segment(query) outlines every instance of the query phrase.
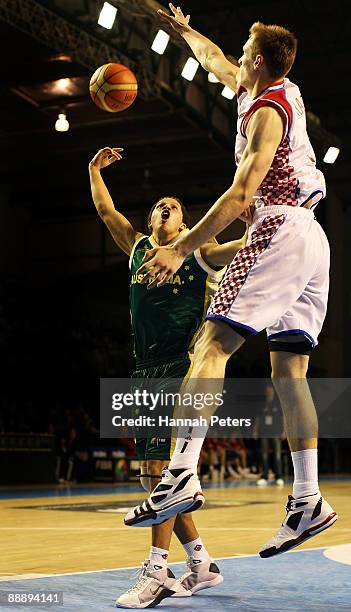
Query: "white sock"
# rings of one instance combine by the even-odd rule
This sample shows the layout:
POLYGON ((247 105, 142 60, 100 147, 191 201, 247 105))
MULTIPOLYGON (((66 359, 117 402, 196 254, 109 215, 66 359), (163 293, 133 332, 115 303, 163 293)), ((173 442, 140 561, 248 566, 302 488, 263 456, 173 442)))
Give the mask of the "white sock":
POLYGON ((319 491, 318 478, 318 466, 317 449, 306 449, 304 450, 296 451, 291 453, 294 469, 293 497, 297 498, 315 494, 319 491))
POLYGON ((151 545, 149 557, 150 561, 151 571, 164 569, 167 568, 167 563, 169 551, 165 549, 159 548, 151 545))
POLYGON ((193 470, 196 475, 197 471, 197 466, 199 459, 201 450, 208 428, 204 426, 198 426, 200 427, 186 428, 180 428, 169 466, 169 469, 176 468, 178 469, 183 468, 189 468, 193 470))
POLYGON ((209 555, 200 537, 194 540, 183 545, 183 547, 188 556, 194 559, 204 560, 209 558, 209 555))

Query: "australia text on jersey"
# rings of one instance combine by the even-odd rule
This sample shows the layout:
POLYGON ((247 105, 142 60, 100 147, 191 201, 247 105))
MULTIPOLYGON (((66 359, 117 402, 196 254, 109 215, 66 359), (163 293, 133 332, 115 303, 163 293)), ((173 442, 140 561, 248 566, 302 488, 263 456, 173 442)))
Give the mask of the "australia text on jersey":
MULTIPOLYGON (((167 284, 176 284, 181 285, 185 283, 185 281, 181 279, 180 274, 175 274, 177 275, 172 275, 168 281, 167 280, 167 284)), ((141 284, 143 280, 144 275, 135 273, 131 276, 131 284, 141 284)), ((190 282, 193 280, 193 276, 191 275, 187 277, 190 282)), ((150 283, 154 281, 154 277, 151 277, 148 282, 150 283)))

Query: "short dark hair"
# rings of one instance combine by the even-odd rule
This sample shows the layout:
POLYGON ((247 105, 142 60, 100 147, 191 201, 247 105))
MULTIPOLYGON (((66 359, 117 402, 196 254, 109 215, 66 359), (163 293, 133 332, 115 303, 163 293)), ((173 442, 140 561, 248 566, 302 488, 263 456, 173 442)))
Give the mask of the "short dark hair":
POLYGON ((188 212, 185 206, 181 200, 177 197, 172 195, 168 195, 160 198, 153 204, 148 214, 147 220, 147 224, 149 228, 151 225, 151 217, 154 210, 156 206, 160 201, 165 199, 166 198, 170 198, 177 201, 179 204, 181 208, 182 212, 183 223, 188 227, 190 222, 190 217, 188 212))
POLYGON ((250 29, 250 34, 253 38, 252 55, 254 59, 257 54, 262 54, 265 60, 270 75, 275 79, 281 77, 286 76, 290 70, 295 60, 297 48, 297 40, 294 34, 285 28, 277 25, 266 25, 260 22, 255 22, 250 29))

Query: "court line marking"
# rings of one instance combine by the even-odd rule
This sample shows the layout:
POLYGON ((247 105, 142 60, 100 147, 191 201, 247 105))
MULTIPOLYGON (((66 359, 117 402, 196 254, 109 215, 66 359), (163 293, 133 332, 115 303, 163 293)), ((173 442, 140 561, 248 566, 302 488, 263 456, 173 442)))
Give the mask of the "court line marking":
MULTIPOLYGON (((70 572, 50 574, 18 574, 14 576, 0 576, 0 582, 9 582, 23 580, 34 580, 44 578, 49 578, 66 576, 90 574, 95 573, 113 572, 127 570, 140 569, 141 564, 134 566, 129 566, 114 568, 108 568, 96 570, 87 570, 76 572, 70 572)), ((285 554, 293 554, 305 552, 309 552, 319 550, 326 550, 331 547, 345 546, 345 543, 336 545, 315 547, 306 548, 302 550, 297 550, 289 551, 285 554)), ((239 554, 232 556, 217 557, 213 560, 225 560, 246 558, 255 557, 259 558, 258 553, 256 554, 239 554)), ((170 563, 170 565, 180 565, 184 564, 184 561, 170 563)))
MULTIPOLYGON (((106 531, 110 532, 119 531, 125 531, 126 527, 96 527, 68 526, 56 527, 52 526, 48 527, 26 527, 7 526, 3 527, 0 527, 0 531, 5 531, 9 530, 16 531, 94 531, 92 532, 101 531, 106 531)), ((201 527, 201 531, 252 531, 252 527, 201 527)), ((270 531, 274 530, 274 527, 255 527, 255 531, 270 531)), ((338 528, 338 532, 351 532, 351 528, 338 528)), ((143 532, 149 530, 149 527, 138 527, 138 531, 143 532)))

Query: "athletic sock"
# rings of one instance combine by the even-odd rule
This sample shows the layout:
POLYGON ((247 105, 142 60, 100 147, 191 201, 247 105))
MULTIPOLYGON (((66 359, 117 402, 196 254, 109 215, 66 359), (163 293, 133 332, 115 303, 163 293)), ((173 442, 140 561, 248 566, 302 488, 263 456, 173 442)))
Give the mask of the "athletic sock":
POLYGON ((169 551, 165 549, 159 548, 151 545, 149 557, 150 561, 149 567, 151 571, 155 571, 167 568, 167 563, 169 551))
POLYGON ((196 560, 205 560, 209 558, 209 555, 200 537, 194 540, 183 545, 183 547, 188 556, 189 557, 196 560))
POLYGON ((294 469, 293 497, 297 498, 315 494, 319 491, 318 478, 318 466, 317 449, 306 449, 304 450, 296 451, 291 453, 294 469))
POLYGON ((189 468, 193 470, 195 475, 197 472, 197 467, 203 442, 208 428, 204 426, 198 426, 200 427, 186 428, 180 428, 176 443, 169 466, 169 469, 189 468))

